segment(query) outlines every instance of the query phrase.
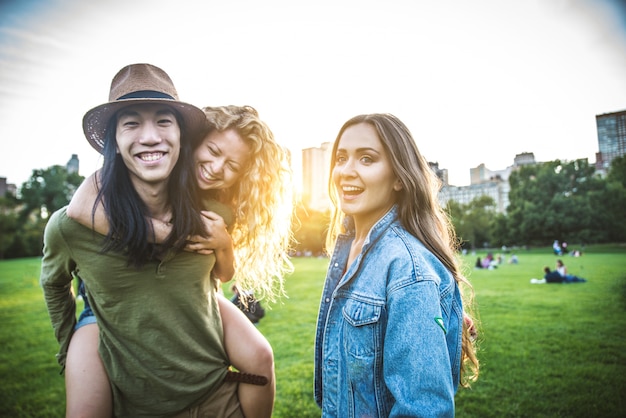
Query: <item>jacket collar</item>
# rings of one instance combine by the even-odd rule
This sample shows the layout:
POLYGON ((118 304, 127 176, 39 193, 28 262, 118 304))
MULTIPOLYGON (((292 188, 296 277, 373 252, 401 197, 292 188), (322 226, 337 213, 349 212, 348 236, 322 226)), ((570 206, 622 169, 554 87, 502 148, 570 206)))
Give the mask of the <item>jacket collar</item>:
MULTIPOLYGON (((364 244, 364 247, 375 240, 382 235, 383 232, 394 222, 398 219, 398 208, 395 204, 391 209, 376 222, 369 231, 364 244)), ((345 233, 341 235, 348 237, 353 237, 355 233, 354 219, 350 216, 348 216, 344 219, 343 224, 345 233)))

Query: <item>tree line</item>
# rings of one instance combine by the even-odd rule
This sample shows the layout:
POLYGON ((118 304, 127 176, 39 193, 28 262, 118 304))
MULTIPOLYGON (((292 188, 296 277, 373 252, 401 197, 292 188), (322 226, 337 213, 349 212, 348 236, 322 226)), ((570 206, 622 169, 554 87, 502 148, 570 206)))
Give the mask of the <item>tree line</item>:
POLYGON ((18 197, 8 193, 0 199, 0 259, 36 256, 42 255, 43 231, 49 215, 67 204, 84 178, 76 173, 70 173, 64 166, 55 165, 45 169, 33 169, 31 177, 20 187, 18 197))
MULTIPOLYGON (((566 162, 558 160, 521 167, 510 175, 509 205, 505 214, 497 213, 495 202, 489 196, 481 196, 466 204, 450 201, 447 208, 461 245, 468 249, 508 246, 548 245, 555 240, 578 244, 614 242, 626 242, 626 156, 614 159, 607 176, 600 176, 585 159, 566 162)), ((64 166, 56 165, 48 168, 33 170, 31 177, 22 185, 17 197, 8 193, 0 199, 0 259, 34 256, 40 256, 42 252, 43 232, 49 214, 66 205, 83 179, 79 174, 68 172, 64 166)), ((317 212, 298 203, 295 210, 293 229, 296 243, 293 254, 322 254, 330 212, 317 212)))
MULTIPOLYGON (((626 242, 626 156, 614 159, 607 175, 602 177, 585 159, 566 162, 558 160, 522 166, 510 175, 509 205, 505 214, 497 212, 496 202, 490 196, 480 196, 466 204, 449 201, 446 208, 451 219, 461 247, 467 249, 533 246, 549 246, 555 240, 574 244, 609 243, 626 242)), ((316 254, 322 253, 329 213, 319 213, 301 206, 297 210, 298 224, 294 227, 300 253, 306 251, 316 254)))
POLYGON ((451 201, 448 208, 458 236, 465 248, 513 246, 548 246, 555 240, 577 244, 626 242, 626 156, 614 160, 607 175, 603 177, 596 173, 595 167, 589 164, 586 159, 564 162, 558 160, 521 167, 510 175, 509 205, 505 214, 496 213, 494 200, 485 196, 475 199, 465 206, 451 201))

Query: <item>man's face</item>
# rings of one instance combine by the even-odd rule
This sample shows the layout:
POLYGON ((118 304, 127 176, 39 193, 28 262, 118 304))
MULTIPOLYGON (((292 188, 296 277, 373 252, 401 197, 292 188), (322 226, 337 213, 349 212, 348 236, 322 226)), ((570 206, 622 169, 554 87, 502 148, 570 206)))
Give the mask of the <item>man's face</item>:
POLYGON ((121 156, 128 170, 132 181, 136 188, 144 184, 155 185, 166 182, 178 160, 180 152, 180 129, 173 110, 165 104, 140 104, 126 107, 119 111, 117 115, 116 135, 117 151, 121 156))

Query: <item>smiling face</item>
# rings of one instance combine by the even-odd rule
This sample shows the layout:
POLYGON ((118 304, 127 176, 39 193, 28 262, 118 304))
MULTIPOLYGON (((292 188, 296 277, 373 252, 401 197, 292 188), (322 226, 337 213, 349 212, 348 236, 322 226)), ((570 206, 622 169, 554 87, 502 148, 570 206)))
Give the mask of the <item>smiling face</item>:
POLYGON ((334 184, 338 192, 341 210, 354 218, 356 227, 361 226, 368 229, 394 205, 396 192, 401 189, 401 185, 394 173, 390 159, 374 127, 366 123, 360 123, 348 127, 339 138, 335 156, 332 174, 334 184))
POLYGON ((250 154, 251 150, 249 146, 234 129, 228 129, 222 132, 213 131, 206 136, 203 141, 194 152, 195 170, 198 185, 201 190, 220 189, 228 188, 234 185, 245 170, 250 158, 250 154))
POLYGON ((117 151, 121 156, 128 170, 132 181, 136 188, 144 184, 154 185, 159 183, 166 184, 169 177, 179 158, 181 133, 179 125, 173 110, 168 106, 160 104, 141 104, 125 107, 117 113, 116 135, 117 151))

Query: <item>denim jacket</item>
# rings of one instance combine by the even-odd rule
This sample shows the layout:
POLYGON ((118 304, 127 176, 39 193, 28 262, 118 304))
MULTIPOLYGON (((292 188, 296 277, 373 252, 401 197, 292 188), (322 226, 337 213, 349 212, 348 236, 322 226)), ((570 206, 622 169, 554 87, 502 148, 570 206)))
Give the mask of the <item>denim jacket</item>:
POLYGON ((424 245, 401 226, 395 206, 372 227, 360 254, 351 266, 346 266, 351 243, 354 238, 354 228, 338 238, 330 263, 320 304, 315 345, 315 398, 325 417, 454 417, 454 397, 459 383, 463 313, 459 289, 451 273, 424 245))

